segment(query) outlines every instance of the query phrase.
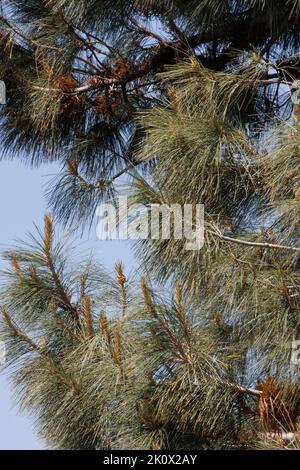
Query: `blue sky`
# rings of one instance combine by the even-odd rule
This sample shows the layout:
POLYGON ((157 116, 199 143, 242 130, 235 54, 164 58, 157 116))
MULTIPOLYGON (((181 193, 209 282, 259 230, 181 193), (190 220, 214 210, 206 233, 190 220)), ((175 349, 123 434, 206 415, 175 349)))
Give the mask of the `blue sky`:
MULTIPOLYGON (((56 165, 43 166, 38 169, 27 167, 16 160, 12 161, 0 161, 0 212, 1 218, 0 241, 0 248, 1 252, 9 247, 13 246, 15 240, 26 240, 26 234, 34 230, 33 224, 42 225, 44 215, 47 211, 46 202, 44 196, 44 187, 47 182, 59 169, 56 165)), ((39 440, 34 431, 34 425, 29 416, 19 414, 13 397, 13 391, 9 386, 6 374, 0 374, 0 450, 36 450, 45 448, 44 443, 39 440)), ((78 240, 79 253, 92 251, 96 259, 103 263, 108 269, 112 269, 117 260, 123 260, 129 271, 133 263, 133 257, 127 241, 97 241, 95 231, 91 233, 78 240)), ((4 266, 0 258, 0 268, 4 266)))

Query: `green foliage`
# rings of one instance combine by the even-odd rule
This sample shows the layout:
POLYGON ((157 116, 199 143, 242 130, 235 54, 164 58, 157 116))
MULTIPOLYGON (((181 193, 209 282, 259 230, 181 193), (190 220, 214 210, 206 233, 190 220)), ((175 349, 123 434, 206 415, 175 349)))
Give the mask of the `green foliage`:
POLYGON ((51 447, 73 449, 103 447, 116 448, 146 448, 157 445, 167 448, 177 445, 182 449, 194 444, 187 437, 191 433, 199 446, 204 445, 203 439, 212 439, 227 428, 230 442, 230 426, 237 426, 233 410, 236 395, 230 387, 222 387, 219 382, 229 367, 215 355, 215 338, 211 327, 199 324, 199 318, 194 309, 185 307, 181 286, 177 286, 175 299, 156 298, 145 281, 141 282, 143 295, 136 296, 136 285, 125 277, 122 264, 117 265, 115 280, 90 262, 79 272, 69 267, 59 245, 52 242, 52 221, 46 217, 45 235, 33 246, 7 253, 7 258, 12 262, 12 269, 6 274, 8 278, 4 300, 1 338, 7 345, 8 365, 14 364, 12 376, 22 407, 29 409, 36 416, 39 432, 51 447), (199 411, 200 402, 218 411, 210 420, 199 411), (109 315, 109 319, 103 311, 104 305, 109 315), (68 427, 64 424, 68 415, 68 427))
MULTIPOLYGON (((266 276, 263 265, 257 270, 249 262, 229 268, 224 259, 213 277, 210 272, 212 287, 206 286, 199 299, 184 295, 183 285, 177 284, 175 296, 157 295, 144 279, 138 296, 136 281, 127 279, 122 263, 117 265, 114 277, 108 275, 90 260, 79 269, 72 265, 60 242, 55 242, 51 217, 45 217, 45 232, 27 246, 6 253, 12 267, 5 274, 5 289, 2 295, 2 315, 1 338, 7 345, 7 367, 13 366, 11 372, 18 402, 35 416, 37 429, 50 447, 62 449, 139 449, 144 448, 185 449, 200 448, 235 448, 254 445, 254 441, 263 439, 257 432, 259 415, 256 401, 261 392, 241 385, 266 380, 266 375, 280 377, 282 382, 292 375, 288 371, 289 355, 285 345, 299 327, 299 315, 296 298, 292 306, 286 284, 293 281, 269 270, 266 276), (246 443, 244 435, 251 435, 251 440, 246 443)), ((299 417, 299 398, 295 398, 293 419, 299 417)))

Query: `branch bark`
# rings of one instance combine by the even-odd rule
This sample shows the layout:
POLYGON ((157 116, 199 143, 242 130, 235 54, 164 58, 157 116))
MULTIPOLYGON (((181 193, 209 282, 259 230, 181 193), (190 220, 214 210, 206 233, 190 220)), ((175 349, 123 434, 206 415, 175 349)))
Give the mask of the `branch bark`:
POLYGON ((221 231, 217 230, 212 230, 206 229, 207 232, 218 238, 222 241, 238 244, 251 247, 261 248, 268 249, 285 250, 289 251, 300 252, 300 248, 287 245, 283 245, 270 243, 258 242, 254 242, 231 237, 224 235, 221 231))

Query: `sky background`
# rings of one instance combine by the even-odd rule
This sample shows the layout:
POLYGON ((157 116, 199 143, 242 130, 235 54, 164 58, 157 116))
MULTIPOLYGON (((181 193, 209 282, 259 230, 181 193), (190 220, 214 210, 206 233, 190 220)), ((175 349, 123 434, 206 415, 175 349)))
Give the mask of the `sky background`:
MULTIPOLYGON (((0 214, 1 218, 0 229, 0 254, 6 249, 13 246, 15 241, 26 240, 26 234, 34 230, 34 223, 40 226, 43 224, 43 218, 47 208, 44 192, 46 184, 60 169, 54 164, 35 169, 26 166, 16 160, 12 161, 2 161, 0 156, 0 214)), ((9 385, 7 373, 0 373, 0 450, 37 450, 46 448, 43 442, 39 440, 34 430, 33 420, 25 414, 19 414, 17 409, 13 391, 9 385)), ((97 241, 95 229, 89 234, 85 234, 80 240, 78 234, 75 238, 79 251, 88 255, 92 251, 95 258, 111 271, 117 260, 123 260, 128 271, 133 267, 133 256, 127 241, 97 241)), ((3 269, 4 263, 0 257, 0 268, 3 269)))

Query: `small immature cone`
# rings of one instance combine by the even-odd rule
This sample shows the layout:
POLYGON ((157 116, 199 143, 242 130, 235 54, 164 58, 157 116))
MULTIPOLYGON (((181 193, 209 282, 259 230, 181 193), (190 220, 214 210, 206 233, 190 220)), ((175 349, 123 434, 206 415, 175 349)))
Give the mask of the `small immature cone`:
POLYGON ((50 303, 50 308, 52 313, 56 314, 57 312, 57 302, 54 300, 53 299, 50 303))
POLYGON ((277 287, 279 294, 280 292, 280 295, 287 297, 289 294, 289 290, 287 286, 283 283, 280 283, 275 286, 277 287))
POLYGON ((37 271, 35 267, 36 266, 32 266, 30 271, 30 275, 32 279, 32 280, 36 282, 38 279, 37 271))
POLYGON ((93 317, 91 304, 91 300, 89 296, 85 296, 83 300, 83 309, 85 317, 85 329, 86 335, 89 339, 90 338, 94 336, 93 317))
POLYGON ((258 408, 261 430, 264 432, 277 434, 279 438, 283 437, 282 431, 289 431, 296 432, 296 424, 299 413, 294 400, 298 395, 298 387, 292 386, 288 391, 284 391, 284 384, 280 383, 276 378, 269 377, 264 383, 260 384, 260 389, 262 393, 258 404, 258 408), (291 403, 286 399, 287 395, 291 399, 291 403))
POLYGON ((295 132, 291 131, 288 133, 288 138, 290 141, 294 141, 296 140, 296 136, 295 132))
POLYGON ((11 260, 12 265, 15 271, 15 272, 19 278, 23 278, 24 276, 21 269, 19 262, 16 256, 14 255, 11 260))
POLYGON ((46 338, 42 338, 39 343, 38 346, 41 350, 46 350, 46 349, 48 345, 48 340, 46 338))
POLYGON ((212 320, 213 324, 217 327, 220 327, 222 320, 222 318, 220 314, 219 313, 215 313, 212 318, 212 320))
POLYGON ((192 67, 197 68, 199 67, 199 61, 195 58, 197 57, 192 56, 190 60, 192 67))
POLYGON ((7 326, 8 326, 13 329, 15 329, 8 311, 6 308, 3 308, 2 311, 2 315, 5 322, 7 326))
POLYGON ((115 268, 117 275, 116 279, 118 283, 123 287, 127 280, 125 275, 124 272, 124 267, 123 263, 119 262, 115 265, 115 268))
POLYGON ((113 358, 116 365, 121 366, 122 360, 121 341, 121 336, 120 331, 117 331, 115 334, 115 342, 113 352, 113 358))
POLYGON ((105 314, 103 313, 100 315, 99 322, 100 329, 103 335, 107 337, 108 333, 108 327, 109 323, 107 318, 105 314))
POLYGON ((145 305, 150 315, 157 319, 158 317, 152 298, 151 293, 149 289, 148 284, 145 278, 142 278, 141 281, 141 285, 144 299, 145 305))
POLYGON ((294 198, 297 200, 300 200, 300 187, 298 187, 295 192, 294 194, 294 198))
POLYGON ((51 252, 53 239, 53 223, 52 216, 50 215, 46 215, 45 218, 45 227, 44 244, 45 250, 47 254, 51 252))
POLYGON ((101 315, 100 313, 99 324, 99 328, 102 334, 106 339, 109 345, 111 345, 111 334, 109 328, 109 322, 107 317, 103 312, 101 315))
POLYGON ((151 450, 156 451, 157 451, 161 450, 160 446, 156 443, 153 443, 151 447, 151 450))

